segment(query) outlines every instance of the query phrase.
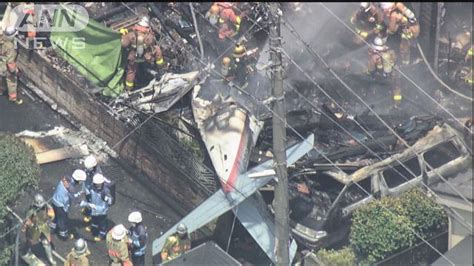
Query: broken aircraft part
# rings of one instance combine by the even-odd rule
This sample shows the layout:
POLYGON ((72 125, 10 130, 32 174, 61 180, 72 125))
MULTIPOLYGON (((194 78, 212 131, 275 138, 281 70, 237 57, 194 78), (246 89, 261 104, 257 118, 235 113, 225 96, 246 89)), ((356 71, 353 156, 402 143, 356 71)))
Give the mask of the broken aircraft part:
MULTIPOLYGON (((192 232, 205 225, 226 212, 234 208, 245 201, 247 205, 245 211, 236 211, 235 214, 272 261, 275 262, 275 243, 273 219, 267 214, 268 209, 260 207, 263 200, 258 196, 250 198, 259 188, 263 186, 276 176, 268 176, 255 179, 249 178, 250 175, 255 175, 261 172, 265 172, 273 167, 273 160, 269 160, 255 167, 244 173, 240 173, 239 178, 236 179, 235 189, 227 193, 221 188, 204 202, 171 228, 158 239, 153 242, 153 256, 159 254, 167 237, 175 232, 176 228, 179 223, 184 223, 188 226, 188 231, 192 232)), ((300 143, 288 149, 287 150, 287 162, 290 167, 293 164, 306 154, 314 146, 314 136, 311 135, 300 143)), ((296 250, 296 246, 291 244, 291 250, 290 254, 295 254, 296 250)))

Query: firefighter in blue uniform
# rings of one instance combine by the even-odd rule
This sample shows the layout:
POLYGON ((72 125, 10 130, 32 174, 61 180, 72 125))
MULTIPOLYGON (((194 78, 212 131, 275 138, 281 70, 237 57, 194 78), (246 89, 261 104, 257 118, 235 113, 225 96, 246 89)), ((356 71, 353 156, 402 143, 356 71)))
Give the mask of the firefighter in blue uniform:
POLYGON ((59 237, 64 240, 68 238, 73 239, 74 235, 69 233, 68 226, 69 219, 68 216, 68 211, 73 201, 74 200, 79 198, 83 192, 81 183, 86 180, 86 173, 82 170, 78 169, 73 172, 72 176, 66 176, 61 179, 56 187, 56 189, 53 196, 52 203, 55 215, 53 223, 51 225, 52 229, 57 229, 59 237))
MULTIPOLYGON (((102 174, 102 170, 98 164, 96 159, 93 155, 89 155, 89 156, 85 158, 84 163, 85 168, 84 170, 86 173, 87 177, 84 183, 83 184, 83 188, 87 202, 91 203, 91 197, 90 192, 92 188, 92 180, 94 175, 100 173, 98 174, 102 174)), ((90 232, 91 210, 89 207, 84 207, 81 211, 84 216, 83 221, 85 224, 86 231, 90 232)))
POLYGON ((91 227, 88 231, 92 231, 92 235, 94 236, 94 241, 98 242, 99 241, 104 240, 107 232, 107 213, 109 208, 112 204, 113 200, 110 191, 109 187, 105 185, 105 177, 101 174, 96 174, 93 178, 93 185, 91 191, 90 189, 91 200, 90 202, 82 201, 81 204, 82 207, 89 207, 91 210, 91 227))
POLYGON ((146 227, 142 223, 142 216, 140 212, 136 211, 129 214, 128 220, 132 225, 129 230, 129 234, 130 244, 132 256, 132 261, 134 265, 145 265, 145 256, 146 244, 148 235, 146 227))

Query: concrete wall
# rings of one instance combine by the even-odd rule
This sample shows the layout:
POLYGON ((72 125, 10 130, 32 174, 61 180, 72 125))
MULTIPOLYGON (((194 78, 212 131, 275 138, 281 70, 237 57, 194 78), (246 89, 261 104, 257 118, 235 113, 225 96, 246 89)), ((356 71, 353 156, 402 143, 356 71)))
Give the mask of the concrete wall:
MULTIPOLYGON (((22 72, 20 77, 31 82, 49 97, 57 103, 59 107, 67 111, 75 121, 80 123, 106 142, 111 148, 133 129, 127 127, 124 123, 112 117, 107 111, 107 107, 96 99, 76 81, 54 68, 47 58, 37 53, 32 53, 31 58, 28 58, 28 51, 20 47, 17 62, 22 72)), ((205 199, 208 194, 192 185, 188 179, 184 178, 174 171, 165 167, 156 153, 151 150, 140 136, 139 130, 133 134, 114 149, 119 155, 119 160, 125 165, 133 166, 145 175, 157 193, 162 194, 164 200, 177 209, 182 215, 191 210, 205 199)))

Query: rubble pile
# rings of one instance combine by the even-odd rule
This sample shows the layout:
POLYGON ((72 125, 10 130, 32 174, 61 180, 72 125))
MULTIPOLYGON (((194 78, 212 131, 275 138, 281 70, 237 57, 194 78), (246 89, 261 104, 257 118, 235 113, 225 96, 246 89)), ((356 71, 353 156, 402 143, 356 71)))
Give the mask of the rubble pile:
MULTIPOLYGON (((423 18, 417 18, 408 4, 383 2, 352 4, 335 4, 326 10, 325 4, 307 3, 287 3, 280 5, 284 45, 278 50, 283 56, 286 115, 287 147, 303 149, 304 137, 315 141, 310 150, 289 166, 291 234, 306 249, 327 247, 344 241, 353 211, 378 197, 398 195, 411 186, 425 186, 439 181, 439 176, 450 176, 471 167, 472 103, 472 31, 463 20, 450 21, 451 13, 444 17, 441 32, 438 72, 447 85, 432 73, 431 67, 417 41, 423 18)), ((259 187, 265 186, 252 201, 247 207, 252 210, 261 203, 273 212, 274 183, 266 172, 273 171, 267 164, 273 159, 272 91, 269 31, 272 13, 266 3, 183 3, 95 3, 83 2, 91 17, 121 35, 125 73, 123 79, 125 89, 113 98, 94 88, 70 65, 51 49, 45 50, 45 54, 55 68, 77 81, 109 107, 110 114, 136 128, 155 116, 168 126, 183 143, 208 155, 198 159, 214 170, 225 194, 238 191, 239 182, 249 182, 248 169, 263 169, 259 187)), ((93 153, 117 156, 107 144, 92 137, 91 132, 81 126, 80 132, 64 134, 63 140, 70 144, 85 143, 93 153)), ((267 229, 275 225, 262 214, 256 223, 267 229)), ((243 214, 235 213, 243 223, 253 215, 251 210, 243 214)), ((264 251, 274 240, 256 239, 264 251)), ((212 197, 226 201, 219 189, 212 197)), ((246 227, 252 236, 259 229, 246 227)), ((232 209, 231 203, 224 208, 232 209)))

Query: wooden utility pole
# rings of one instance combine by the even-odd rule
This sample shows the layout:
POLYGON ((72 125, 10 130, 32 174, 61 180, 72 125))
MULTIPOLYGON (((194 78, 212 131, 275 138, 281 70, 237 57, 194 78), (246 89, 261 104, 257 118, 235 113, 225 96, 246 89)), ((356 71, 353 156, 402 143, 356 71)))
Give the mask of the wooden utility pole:
POLYGON ((270 6, 272 21, 269 34, 270 44, 270 53, 272 64, 272 94, 274 99, 273 106, 273 116, 272 120, 273 126, 273 150, 275 166, 274 166, 278 179, 275 191, 275 211, 276 243, 276 260, 279 265, 289 265, 289 213, 288 190, 288 185, 286 161, 285 143, 286 137, 286 123, 284 99, 282 59, 281 52, 282 45, 280 27, 280 20, 281 12, 278 2, 271 2, 270 6))

